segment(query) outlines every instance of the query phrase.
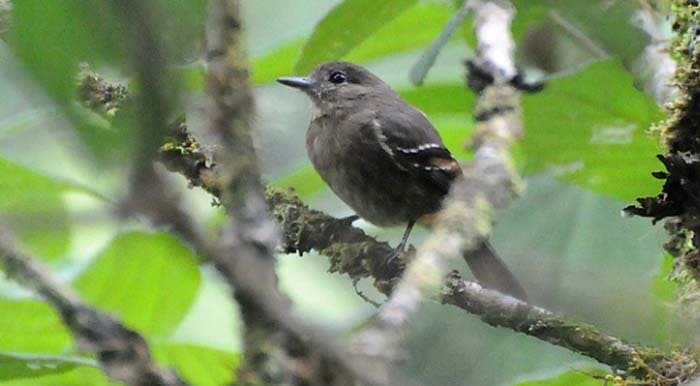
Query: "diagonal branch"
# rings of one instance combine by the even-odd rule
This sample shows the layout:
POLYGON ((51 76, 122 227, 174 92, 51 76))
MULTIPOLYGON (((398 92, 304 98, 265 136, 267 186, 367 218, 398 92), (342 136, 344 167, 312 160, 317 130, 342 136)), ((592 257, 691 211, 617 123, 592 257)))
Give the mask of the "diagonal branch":
MULTIPOLYGON (((693 356, 682 352, 664 353, 653 347, 635 345, 608 334, 591 325, 579 322, 493 291, 484 289, 475 283, 463 280, 454 271, 449 276, 436 300, 465 310, 480 317, 485 322, 495 327, 508 328, 592 358, 614 369, 644 378, 660 375, 668 379, 684 379, 697 371, 697 363, 693 356)), ((331 272, 348 275, 353 281, 370 277, 379 291, 388 295, 403 271, 403 267, 399 265, 387 266, 381 263, 392 249, 387 243, 378 241, 361 230, 323 212, 310 208, 291 192, 267 188, 266 197, 274 218, 281 229, 282 237, 281 247, 283 252, 301 254, 313 250, 329 258, 331 272)), ((187 176, 191 184, 215 193, 218 189, 214 172, 204 160, 206 156, 201 152, 191 136, 181 132, 179 136, 181 147, 175 141, 167 143, 161 152, 161 160, 170 170, 187 176)))
POLYGON ((477 57, 470 63, 472 71, 469 75, 479 74, 479 97, 476 108, 477 132, 473 140, 475 159, 465 172, 464 178, 455 182, 438 215, 437 224, 429 238, 419 247, 415 259, 410 262, 401 279, 371 325, 358 334, 357 340, 374 352, 389 353, 389 360, 395 360, 398 349, 410 321, 419 310, 425 298, 435 297, 449 269, 449 262, 465 253, 475 250, 488 238, 495 210, 504 208, 518 192, 520 181, 512 166, 511 146, 522 133, 519 103, 519 92, 509 83, 518 75, 513 62, 514 45, 510 33, 510 24, 515 11, 508 3, 491 1, 471 0, 468 5, 474 14, 477 43, 477 57))
POLYGON ((107 375, 114 380, 137 386, 180 386, 186 384, 172 371, 159 368, 153 360, 145 339, 135 331, 128 329, 111 316, 88 306, 71 290, 63 285, 35 258, 22 251, 8 229, 1 229, 0 234, 0 261, 4 266, 7 275, 26 287, 32 288, 57 310, 65 324, 71 331, 77 341, 79 349, 97 354, 101 366, 107 375))

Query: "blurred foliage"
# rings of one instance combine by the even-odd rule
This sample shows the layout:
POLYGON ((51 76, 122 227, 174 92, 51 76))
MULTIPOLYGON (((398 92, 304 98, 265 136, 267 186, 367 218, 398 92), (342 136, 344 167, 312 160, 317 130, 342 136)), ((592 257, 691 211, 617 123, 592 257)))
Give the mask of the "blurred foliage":
POLYGON ((118 316, 125 324, 153 337, 167 338, 185 316, 191 306, 198 289, 200 276, 196 258, 188 247, 184 246, 176 237, 166 234, 149 234, 137 232, 133 232, 119 236, 94 258, 75 280, 73 284, 87 302, 95 305, 118 316))
POLYGON ((650 125, 662 118, 660 109, 651 98, 641 93, 633 87, 633 79, 617 61, 606 61, 591 66, 573 76, 550 81, 544 91, 524 98, 524 123, 527 130, 522 143, 526 154, 527 174, 549 169, 565 180, 598 192, 629 202, 641 195, 654 195, 660 190, 660 183, 650 178, 650 172, 658 168, 658 162, 654 155, 661 151, 660 145, 647 131, 650 125))
POLYGON ((546 379, 540 379, 522 382, 513 386, 602 386, 606 384, 604 377, 606 375, 602 371, 595 369, 585 370, 573 370, 552 378, 546 379))
MULTIPOLYGON (((134 106, 127 105, 112 115, 90 111, 77 104, 76 78, 80 62, 128 86, 131 95, 139 91, 128 62, 125 20, 120 20, 115 6, 106 0, 14 1, 13 24, 6 36, 11 57, 0 60, 1 99, 14 102, 0 107, 0 133, 5 151, 0 156, 0 218, 16 230, 30 251, 48 261, 89 303, 114 314, 147 337, 158 361, 177 369, 193 385, 223 385, 231 382, 239 354, 200 344, 199 331, 233 327, 208 321, 230 311, 230 305, 202 307, 202 303, 215 299, 203 293, 199 262, 189 247, 170 235, 142 230, 146 225, 112 221, 113 203, 127 183, 122 173, 134 142, 134 106), (26 143, 34 135, 49 139, 45 142, 58 147, 69 142, 65 157, 57 159, 42 146, 9 152, 12 143, 26 143), (82 200, 67 200, 68 195, 97 200, 111 221, 86 216, 82 200), (8 81, 10 63, 16 62, 32 82, 8 81), (62 177, 66 168, 73 168, 83 185, 62 177), (186 320, 198 320, 196 328, 180 331, 186 320), (55 128, 66 117, 67 131, 55 128), (118 181, 112 186, 104 178, 118 181)), ((660 271, 637 251, 644 246, 650 256, 662 252, 636 240, 642 226, 601 225, 588 219, 599 218, 637 196, 656 193, 659 185, 649 174, 659 168, 654 156, 659 150, 656 140, 647 134, 647 128, 662 116, 660 109, 634 86, 634 78, 626 65, 645 45, 644 35, 629 21, 634 12, 634 2, 515 0, 518 13, 512 26, 516 40, 522 40, 534 27, 552 23, 552 10, 612 55, 610 59, 554 77, 542 92, 522 98, 526 135, 519 148, 523 169, 536 189, 545 191, 529 204, 547 206, 548 210, 529 209, 518 222, 511 221, 506 251, 537 255, 532 234, 550 234, 541 244, 568 259, 562 266, 539 267, 543 260, 529 261, 516 268, 559 284, 555 292, 565 297, 566 284, 574 291, 595 269, 607 269, 606 259, 615 256, 614 267, 635 266, 634 275, 619 282, 637 281, 650 292, 637 297, 640 303, 649 298, 657 319, 638 324, 653 327, 646 339, 667 341, 673 321, 668 304, 675 294, 675 286, 665 279, 671 267, 667 258, 660 271), (598 194, 572 194, 572 188, 546 185, 543 172, 598 194), (613 241, 596 233, 614 231, 629 232, 613 241), (566 280, 564 269, 578 269, 579 280, 566 280), (590 242, 607 249, 607 254, 590 247, 590 242)), ((304 19, 285 20, 288 0, 264 0, 277 3, 280 13, 249 21, 278 30, 301 24, 297 35, 264 43, 273 48, 252 59, 252 80, 258 87, 261 136, 278 140, 266 153, 283 157, 286 169, 269 171, 272 185, 291 186, 314 203, 338 211, 337 203, 327 203, 327 188, 303 155, 303 141, 297 140, 308 117, 297 111, 285 113, 284 107, 292 104, 269 85, 279 76, 308 73, 316 64, 330 60, 347 60, 378 68, 381 76, 406 73, 424 48, 437 37, 461 0, 355 0, 335 1, 331 11, 322 15, 309 5, 304 19), (267 125, 276 116, 285 130, 267 125)), ((72 339, 50 307, 13 286, 0 283, 0 385, 104 385, 110 383, 95 366, 94 359, 77 354, 72 339)), ((185 96, 188 123, 195 130, 207 122, 200 112, 206 72, 201 59, 206 0, 159 0, 150 2, 159 18, 154 25, 166 46, 173 82, 185 96)), ((471 156, 464 146, 475 125, 470 113, 476 97, 465 88, 461 75, 432 82, 429 74, 425 87, 414 88, 405 81, 392 84, 404 98, 427 114, 457 158, 466 162, 471 156)), ((522 347, 521 363, 510 364, 511 371, 552 366, 565 368, 549 379, 537 378, 517 385, 601 385, 587 370, 568 370, 575 364, 555 351, 548 358, 526 358, 531 350, 514 337, 510 347, 483 333, 484 346, 471 351, 491 353, 497 366, 480 371, 501 371, 499 348, 522 347)), ((300 298, 332 287, 323 269, 297 268, 311 260, 283 259, 282 283, 287 287, 303 281, 303 291, 288 290, 300 298)), ((469 21, 446 48, 433 72, 446 72, 445 68, 459 68, 475 43, 469 21)), ((436 350, 458 342, 465 331, 443 328, 435 321, 428 343, 443 342, 436 350)), ((188 191, 185 201, 194 214, 207 213, 210 197, 188 191)), ((335 303, 332 311, 345 316, 343 327, 364 319, 370 310, 361 306, 341 313, 335 303)), ((328 304, 341 298, 357 300, 348 282, 333 286, 333 296, 320 297, 328 304)), ((616 327, 642 311, 588 318, 616 327)), ((626 302, 613 296, 604 300, 576 299, 579 310, 590 311, 593 305, 626 302)), ((467 379, 460 358, 452 360, 446 379, 467 379)), ((554 46, 562 57, 580 58, 586 47, 554 46)), ((224 286, 215 297, 220 303, 229 296, 224 286)), ((561 27, 554 37, 571 39, 561 27)), ((258 7, 261 2, 244 2, 245 7, 258 7)), ((646 327, 633 326, 635 334, 646 327)))
POLYGON ((31 251, 47 259, 54 259, 62 256, 67 252, 70 242, 70 226, 68 216, 63 200, 63 194, 73 191, 86 191, 78 186, 42 175, 22 166, 0 157, 0 159, 0 192, 0 219, 13 227, 22 241, 26 243, 31 251))
POLYGON ((316 26, 313 33, 304 46, 294 68, 295 72, 306 73, 310 71, 317 65, 344 56, 374 32, 412 6, 416 4, 418 0, 400 0, 386 1, 364 0, 345 0, 329 12, 316 26))
POLYGON ((54 374, 60 374, 71 370, 79 366, 93 366, 98 367, 97 363, 80 359, 68 360, 62 357, 51 357, 27 356, 12 354, 6 354, 0 353, 0 381, 10 380, 22 378, 38 377, 43 375, 54 374))
POLYGON ((192 385, 203 386, 218 386, 231 384, 239 358, 238 354, 195 345, 185 344, 169 344, 158 344, 152 345, 153 354, 156 359, 165 365, 178 369, 181 376, 192 385))

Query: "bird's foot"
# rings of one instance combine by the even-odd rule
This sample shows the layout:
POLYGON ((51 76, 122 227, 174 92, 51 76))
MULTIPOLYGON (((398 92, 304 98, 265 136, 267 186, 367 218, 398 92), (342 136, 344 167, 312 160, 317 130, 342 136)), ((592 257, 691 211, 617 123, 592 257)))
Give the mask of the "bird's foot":
POLYGON ((405 251, 404 252, 404 247, 403 245, 399 245, 398 247, 393 249, 389 254, 386 259, 385 263, 387 267, 399 267, 401 264, 401 256, 405 251))
POLYGON ((356 221, 360 219, 360 216, 358 215, 351 215, 339 219, 337 220, 339 224, 350 226, 356 221))

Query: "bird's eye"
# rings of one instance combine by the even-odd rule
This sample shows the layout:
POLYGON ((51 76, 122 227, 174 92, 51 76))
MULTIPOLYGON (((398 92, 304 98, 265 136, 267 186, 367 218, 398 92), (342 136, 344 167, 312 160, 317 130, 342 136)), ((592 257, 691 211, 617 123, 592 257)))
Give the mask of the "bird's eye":
POLYGON ((330 74, 329 81, 335 84, 339 84, 343 83, 347 81, 347 77, 346 76, 343 72, 337 71, 330 74))

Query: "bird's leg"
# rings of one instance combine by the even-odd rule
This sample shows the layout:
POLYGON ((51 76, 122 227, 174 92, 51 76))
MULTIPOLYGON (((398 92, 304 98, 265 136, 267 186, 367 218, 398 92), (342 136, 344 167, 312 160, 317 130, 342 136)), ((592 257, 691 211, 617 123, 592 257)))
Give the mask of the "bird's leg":
POLYGON ((404 233, 400 242, 394 250, 387 260, 387 265, 390 265, 394 259, 398 258, 402 252, 404 252, 409 237, 413 227, 415 225, 415 221, 409 221, 405 229, 404 233))
POLYGON ((405 248, 409 237, 413 227, 415 223, 415 221, 409 221, 406 227, 403 235, 401 240, 399 244, 396 248, 396 250, 399 254, 404 251, 405 248))
POLYGON ((352 223, 360 219, 360 216, 355 214, 356 215, 352 215, 341 218, 337 220, 338 222, 343 224, 352 225, 352 223))

